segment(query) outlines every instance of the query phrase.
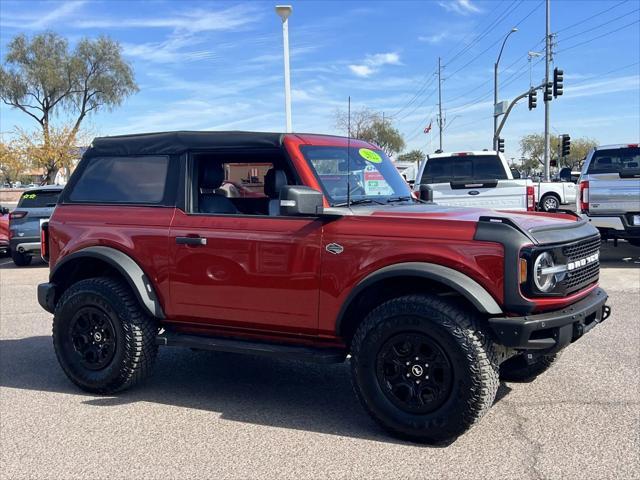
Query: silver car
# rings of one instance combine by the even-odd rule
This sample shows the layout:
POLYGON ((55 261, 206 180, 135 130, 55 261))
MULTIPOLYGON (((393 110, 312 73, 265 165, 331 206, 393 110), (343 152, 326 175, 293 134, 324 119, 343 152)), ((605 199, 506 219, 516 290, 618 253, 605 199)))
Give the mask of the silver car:
POLYGON ((604 239, 610 238, 614 239, 623 238, 633 245, 640 246, 640 149, 638 144, 620 144, 616 145, 599 146, 590 151, 584 163, 579 181, 579 192, 577 206, 578 213, 598 228, 604 239))
POLYGON ((40 254, 40 225, 51 216, 63 187, 59 186, 41 186, 43 187, 30 188, 24 191, 14 211, 10 213, 9 222, 9 240, 12 259, 16 266, 26 266, 30 264, 33 256, 40 254))

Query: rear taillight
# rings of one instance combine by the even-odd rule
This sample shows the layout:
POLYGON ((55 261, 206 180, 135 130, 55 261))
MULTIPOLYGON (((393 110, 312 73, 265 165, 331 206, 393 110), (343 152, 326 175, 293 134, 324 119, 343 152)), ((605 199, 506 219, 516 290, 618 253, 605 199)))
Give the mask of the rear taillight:
POLYGON ((588 213, 589 209, 589 180, 585 180, 580 182, 579 191, 579 199, 580 211, 584 213, 588 213))
POLYGON ((526 193, 527 211, 534 211, 535 209, 535 194, 534 187, 532 186, 527 186, 526 189, 526 193))
POLYGON ((49 256, 48 242, 49 238, 48 231, 48 223, 44 221, 41 227, 41 255, 44 261, 48 262, 49 256))
POLYGON ((20 219, 25 217, 26 215, 27 217, 28 212, 24 211, 14 211, 9 214, 9 219, 11 220, 16 219, 20 219))

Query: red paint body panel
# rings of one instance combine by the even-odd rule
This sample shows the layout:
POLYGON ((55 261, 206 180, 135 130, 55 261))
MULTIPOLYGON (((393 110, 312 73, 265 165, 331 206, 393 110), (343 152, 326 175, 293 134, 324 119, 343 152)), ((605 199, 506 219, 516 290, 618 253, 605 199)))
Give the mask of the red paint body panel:
POLYGON ((8 246, 9 242, 9 214, 0 214, 0 247, 8 246))
MULTIPOLYGON (((66 256, 88 246, 108 246, 124 252, 137 262, 154 285, 168 322, 182 330, 197 333, 232 333, 266 339, 283 338, 300 342, 340 342, 335 336, 336 319, 351 291, 366 276, 386 266, 407 262, 430 262, 460 271, 481 284, 499 305, 504 303, 504 251, 500 243, 474 241, 478 217, 497 213, 481 209, 447 209, 434 212, 412 212, 393 208, 337 218, 318 218, 188 214, 173 207, 108 206, 60 204, 49 222, 50 268, 66 256), (207 239, 206 245, 178 245, 175 237, 199 236, 207 239), (341 255, 329 254, 324 247, 334 241, 345 248, 341 255)), ((321 135, 287 134, 282 142, 303 184, 321 191, 318 181, 300 150, 301 144, 372 147, 369 143, 321 135)), ((564 223, 575 218, 567 215, 502 212, 525 229, 564 223)), ((591 287, 566 298, 534 299, 539 309, 561 308, 587 295, 591 287)))
POLYGON ((54 268, 56 263, 67 255, 84 248, 92 246, 107 246, 122 251, 135 260, 153 283, 162 305, 167 305, 169 290, 169 262, 168 233, 175 209, 166 207, 87 205, 62 205, 57 206, 49 222, 50 269, 54 268))

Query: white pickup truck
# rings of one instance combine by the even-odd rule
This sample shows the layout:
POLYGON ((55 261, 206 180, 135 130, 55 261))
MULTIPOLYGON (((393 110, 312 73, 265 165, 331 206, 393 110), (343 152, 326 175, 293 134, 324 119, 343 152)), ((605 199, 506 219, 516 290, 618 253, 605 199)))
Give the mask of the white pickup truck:
POLYGON ((431 197, 434 202, 442 205, 479 207, 504 210, 531 211, 535 209, 534 188, 531 180, 514 179, 505 158, 496 151, 477 151, 442 153, 431 154, 421 163, 414 187, 417 193, 421 188, 431 190, 431 197))
POLYGON ((559 209, 561 205, 575 205, 577 194, 577 186, 571 181, 562 180, 558 182, 533 182, 535 193, 535 200, 539 210, 549 212, 559 209))

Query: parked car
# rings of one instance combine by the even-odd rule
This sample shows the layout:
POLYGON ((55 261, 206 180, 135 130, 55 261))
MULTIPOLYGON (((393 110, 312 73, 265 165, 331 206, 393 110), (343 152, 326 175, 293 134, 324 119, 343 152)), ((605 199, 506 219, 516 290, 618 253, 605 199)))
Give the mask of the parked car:
POLYGON ((579 182, 580 193, 577 205, 578 211, 581 215, 599 230, 603 238, 625 239, 633 245, 640 246, 640 149, 638 144, 619 144, 596 147, 590 151, 584 163, 579 182))
POLYGON ((552 212, 561 208, 562 205, 575 205, 577 194, 577 185, 566 177, 557 182, 537 182, 533 183, 535 194, 535 200, 539 211, 552 212))
POLYGON ((430 154, 421 164, 416 179, 415 191, 420 191, 420 186, 426 186, 434 202, 441 205, 474 207, 520 211, 531 211, 535 210, 534 187, 530 180, 514 178, 505 158, 496 151, 477 151, 441 153, 430 154))
POLYGON ((364 141, 322 135, 231 132, 171 132, 94 139, 69 181, 49 222, 43 225, 42 252, 50 267, 49 282, 38 285, 38 302, 53 315, 53 344, 59 363, 70 380, 88 392, 110 395, 139 383, 151 372, 159 345, 206 349, 326 363, 343 362, 348 356, 356 392, 365 410, 391 434, 418 441, 438 441, 455 437, 476 423, 492 406, 501 378, 530 378, 550 367, 558 351, 580 338, 608 317, 607 294, 598 286, 600 237, 594 226, 574 215, 460 209, 419 202, 383 151, 364 141), (229 166, 253 162, 270 166, 257 176, 264 189, 261 198, 229 198, 219 191, 229 166))
POLYGON ((8 208, 0 206, 0 255, 6 255, 9 251, 9 212, 10 212, 8 208))
POLYGON ((409 185, 414 186, 417 174, 418 166, 416 162, 394 162, 395 167, 409 185))
POLYGON ((57 186, 43 186, 25 190, 22 194, 16 207, 9 215, 9 233, 11 257, 16 266, 26 266, 30 264, 33 256, 40 254, 40 229, 42 222, 48 220, 55 206, 63 187, 57 186))

